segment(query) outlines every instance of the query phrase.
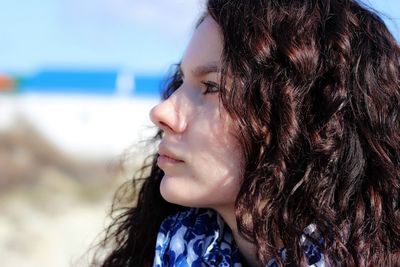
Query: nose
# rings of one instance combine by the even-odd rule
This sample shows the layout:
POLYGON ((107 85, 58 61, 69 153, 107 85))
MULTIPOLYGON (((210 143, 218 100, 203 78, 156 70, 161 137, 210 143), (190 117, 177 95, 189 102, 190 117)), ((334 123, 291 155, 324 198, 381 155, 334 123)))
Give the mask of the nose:
POLYGON ((150 112, 150 119, 154 124, 165 132, 170 133, 179 133, 183 132, 186 126, 186 123, 183 117, 180 113, 180 109, 176 99, 175 95, 173 95, 168 98, 152 108, 150 112))

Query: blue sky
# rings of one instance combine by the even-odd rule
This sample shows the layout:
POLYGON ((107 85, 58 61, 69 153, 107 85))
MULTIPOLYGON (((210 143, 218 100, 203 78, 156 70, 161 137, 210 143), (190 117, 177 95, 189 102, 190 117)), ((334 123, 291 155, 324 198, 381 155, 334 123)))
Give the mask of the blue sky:
MULTIPOLYGON (((128 69, 135 72, 156 74, 165 72, 170 64, 178 61, 190 37, 194 24, 204 5, 202 0, 17 0, 0 0, 0 34, 1 38, 0 47, 0 72, 29 73, 44 68, 105 68, 128 69)), ((393 20, 384 19, 398 40, 400 40, 400 0, 365 0, 364 2, 386 15, 393 20)))

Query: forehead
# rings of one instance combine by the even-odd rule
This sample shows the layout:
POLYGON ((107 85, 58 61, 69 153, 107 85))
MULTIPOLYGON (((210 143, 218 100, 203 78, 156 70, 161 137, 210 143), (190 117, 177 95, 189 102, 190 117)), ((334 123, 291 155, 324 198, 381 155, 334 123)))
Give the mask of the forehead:
POLYGON ((184 71, 187 70, 191 70, 199 66, 204 65, 208 65, 211 63, 216 63, 220 66, 221 59, 223 47, 222 34, 221 36, 219 25, 208 15, 199 25, 196 29, 187 47, 185 52, 181 63, 181 67, 184 71))

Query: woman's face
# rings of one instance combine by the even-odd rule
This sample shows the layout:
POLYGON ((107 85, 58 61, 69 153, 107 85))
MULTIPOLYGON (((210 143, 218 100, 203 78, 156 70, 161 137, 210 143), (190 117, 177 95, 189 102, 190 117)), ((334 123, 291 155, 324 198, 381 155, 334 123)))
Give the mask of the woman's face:
POLYGON ((233 206, 240 186, 242 159, 242 155, 237 141, 234 137, 234 123, 219 101, 219 88, 221 61, 223 42, 218 24, 210 17, 206 17, 204 21, 199 25, 191 39, 181 63, 182 85, 168 98, 153 108, 150 113, 151 120, 164 131, 163 137, 159 147, 158 166, 165 172, 160 187, 161 194, 168 202, 190 207, 205 207, 217 209, 229 206, 233 206))

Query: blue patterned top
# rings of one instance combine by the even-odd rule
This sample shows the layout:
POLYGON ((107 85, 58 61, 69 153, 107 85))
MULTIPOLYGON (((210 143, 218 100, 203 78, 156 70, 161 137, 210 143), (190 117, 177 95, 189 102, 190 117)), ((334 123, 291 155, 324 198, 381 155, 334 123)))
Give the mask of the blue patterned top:
MULTIPOLYGON (((157 238, 155 255, 153 267, 200 267, 207 266, 230 267, 242 267, 240 252, 232 236, 231 231, 220 216, 214 211, 207 209, 199 209, 191 208, 168 217, 162 223, 157 238)), ((314 267, 328 267, 324 262, 323 254, 320 253, 317 246, 312 243, 306 236, 316 237, 316 226, 312 224, 304 229, 304 234, 301 238, 301 243, 308 261, 308 265, 314 267)), ((279 254, 286 263, 286 249, 280 249, 279 254)), ((265 267, 273 267, 278 266, 275 260, 271 259, 265 267)), ((322 241, 317 245, 322 245, 323 240, 319 238, 315 238, 322 241)))

